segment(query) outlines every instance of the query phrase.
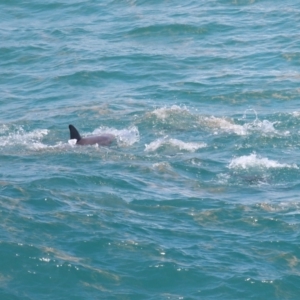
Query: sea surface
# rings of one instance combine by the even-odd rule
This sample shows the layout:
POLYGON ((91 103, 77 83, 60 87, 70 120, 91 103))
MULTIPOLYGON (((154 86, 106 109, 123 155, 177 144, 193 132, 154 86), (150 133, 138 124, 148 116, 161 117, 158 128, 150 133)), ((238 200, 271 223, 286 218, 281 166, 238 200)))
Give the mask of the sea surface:
POLYGON ((207 1, 127 0, 86 1, 80 0, 0 0, 0 300, 128 299, 299 299, 300 273, 300 2, 295 0, 211 0, 207 1), (111 146, 79 146, 70 138, 68 124, 73 124, 83 136, 112 133, 116 138, 111 146))

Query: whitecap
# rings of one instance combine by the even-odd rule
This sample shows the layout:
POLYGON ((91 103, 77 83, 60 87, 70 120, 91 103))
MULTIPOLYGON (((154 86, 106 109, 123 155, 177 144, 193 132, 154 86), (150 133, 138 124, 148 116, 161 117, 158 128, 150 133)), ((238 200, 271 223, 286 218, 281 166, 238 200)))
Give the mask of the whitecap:
POLYGON ((172 115, 175 113, 189 113, 189 110, 184 106, 182 107, 177 105, 173 105, 170 107, 165 106, 161 108, 156 109, 151 113, 157 116, 157 118, 161 119, 165 119, 171 115, 172 115))
POLYGON ((40 142, 34 142, 33 144, 32 142, 30 148, 34 150, 42 150, 48 148, 48 146, 40 142))
POLYGON ((206 144, 204 143, 186 142, 180 141, 182 140, 174 139, 170 139, 169 142, 169 144, 180 149, 181 150, 186 150, 192 152, 193 152, 201 148, 206 147, 206 144))
POLYGON ((243 156, 232 159, 232 160, 229 165, 229 169, 238 169, 259 168, 264 168, 268 169, 273 168, 293 168, 298 169, 298 166, 295 164, 286 164, 280 163, 274 160, 271 160, 267 158, 257 156, 256 153, 253 153, 247 156, 243 156))
POLYGON ((161 139, 158 139, 154 141, 149 144, 145 144, 145 151, 150 152, 154 151, 156 150, 164 144, 165 140, 164 138, 159 138, 161 139))
MULTIPOLYGON (((212 117, 205 117, 201 123, 204 122, 204 125, 211 128, 216 129, 220 129, 223 131, 228 132, 232 132, 238 135, 246 135, 247 133, 247 129, 245 126, 237 124, 235 124, 232 120, 228 119, 211 116, 212 117)), ((215 132, 216 134, 219 132, 215 132)))
POLYGON ((300 111, 295 111, 291 113, 293 114, 292 115, 295 117, 299 117, 300 115, 300 111))
POLYGON ((6 133, 9 129, 7 125, 3 124, 1 124, 0 127, 0 134, 6 133))
POLYGON ((251 123, 246 123, 245 125, 248 131, 260 131, 265 134, 272 133, 278 134, 278 132, 274 127, 274 125, 278 122, 271 122, 267 120, 263 120, 261 121, 258 119, 251 123))
POLYGON ((40 140, 50 132, 46 129, 37 129, 30 132, 26 132, 21 126, 17 131, 9 133, 7 136, 2 136, 0 142, 0 146, 22 145, 26 146, 31 145, 31 144, 40 142, 40 140))
POLYGON ((253 132, 260 132, 264 134, 271 134, 269 133, 278 134, 280 133, 273 126, 278 122, 271 122, 267 120, 262 120, 256 119, 252 122, 244 123, 243 125, 235 124, 233 120, 225 118, 220 118, 212 116, 210 117, 206 117, 201 120, 200 123, 204 123, 204 125, 208 127, 213 129, 215 134, 219 134, 218 130, 224 132, 233 133, 237 135, 244 136, 252 133, 253 132))
POLYGON ((176 139, 164 137, 156 140, 150 143, 145 145, 145 151, 147 152, 151 152, 155 151, 161 147, 167 145, 168 145, 175 148, 179 148, 179 150, 185 150, 191 152, 193 152, 199 149, 208 146, 204 143, 186 142, 176 139))

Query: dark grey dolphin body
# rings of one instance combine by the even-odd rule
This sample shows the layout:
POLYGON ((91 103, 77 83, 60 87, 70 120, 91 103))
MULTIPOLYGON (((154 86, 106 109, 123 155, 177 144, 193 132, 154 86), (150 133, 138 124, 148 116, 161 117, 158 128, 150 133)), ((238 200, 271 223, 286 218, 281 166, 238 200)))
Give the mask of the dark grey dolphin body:
POLYGON ((77 140, 76 144, 81 145, 90 145, 97 144, 103 146, 107 146, 111 144, 115 139, 115 136, 111 134, 105 134, 98 136, 81 137, 79 133, 75 127, 73 125, 69 125, 70 135, 70 139, 75 139, 77 140))

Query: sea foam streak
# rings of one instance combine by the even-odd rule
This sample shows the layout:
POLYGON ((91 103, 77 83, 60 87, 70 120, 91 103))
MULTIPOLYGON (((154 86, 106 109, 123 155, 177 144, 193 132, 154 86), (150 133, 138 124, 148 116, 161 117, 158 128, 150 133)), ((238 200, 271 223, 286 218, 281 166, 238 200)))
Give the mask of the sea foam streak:
POLYGON ((238 169, 259 168, 264 168, 268 169, 273 168, 293 168, 298 169, 298 166, 295 164, 289 165, 291 164, 283 164, 273 160, 271 160, 267 158, 258 157, 255 153, 253 153, 247 156, 243 156, 232 159, 228 167, 231 169, 235 169, 240 168, 238 169))

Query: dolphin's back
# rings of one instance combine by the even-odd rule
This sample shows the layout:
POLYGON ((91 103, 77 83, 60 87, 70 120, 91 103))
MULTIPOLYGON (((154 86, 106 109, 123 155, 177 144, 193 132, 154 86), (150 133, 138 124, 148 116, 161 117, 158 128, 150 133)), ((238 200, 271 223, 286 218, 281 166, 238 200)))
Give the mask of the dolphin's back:
POLYGON ((76 144, 81 145, 90 145, 97 144, 103 146, 107 146, 111 144, 115 139, 115 136, 111 134, 105 134, 98 136, 91 136, 82 138, 79 133, 77 129, 72 125, 69 125, 70 135, 70 139, 75 139, 77 140, 76 144))
POLYGON ((107 146, 111 144, 114 141, 115 137, 114 135, 110 134, 104 134, 100 136, 93 136, 81 138, 77 143, 79 145, 90 145, 97 144, 103 146, 107 146))

